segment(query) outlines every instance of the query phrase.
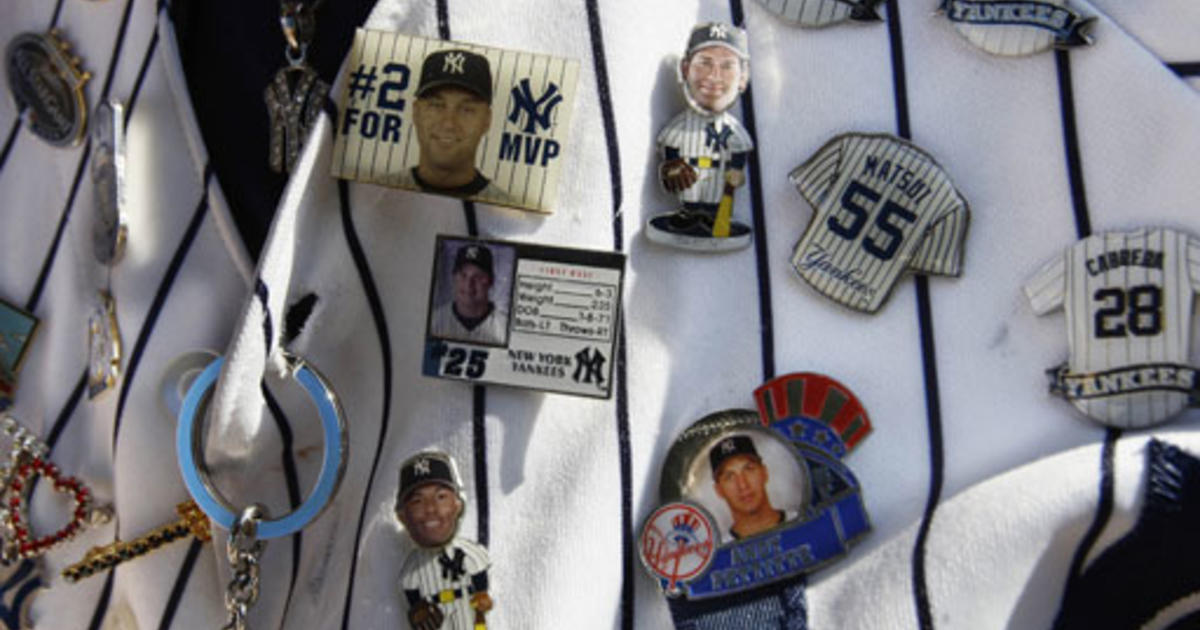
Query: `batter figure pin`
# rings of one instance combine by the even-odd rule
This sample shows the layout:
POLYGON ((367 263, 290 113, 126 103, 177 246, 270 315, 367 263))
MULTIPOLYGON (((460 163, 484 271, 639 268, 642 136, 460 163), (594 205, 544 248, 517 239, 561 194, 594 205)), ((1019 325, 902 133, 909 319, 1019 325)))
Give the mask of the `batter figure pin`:
POLYGON ((488 592, 489 557, 486 548, 457 536, 459 523, 465 510, 465 499, 454 461, 447 454, 436 451, 423 451, 401 464, 395 514, 417 546, 406 558, 401 571, 400 587, 409 605, 408 619, 414 630, 433 630, 441 628, 456 630, 484 630, 485 614, 494 606, 488 592))
POLYGON ((753 141, 738 119, 727 112, 747 85, 749 78, 749 56, 746 31, 722 22, 695 25, 690 35, 686 52, 679 66, 680 83, 690 108, 675 116, 660 132, 657 139, 660 159, 657 174, 664 188, 678 197, 681 206, 675 211, 653 217, 647 222, 646 235, 652 242, 695 251, 731 251, 747 247, 751 241, 751 227, 732 220, 734 190, 745 184, 744 170, 749 152, 754 148, 753 141))

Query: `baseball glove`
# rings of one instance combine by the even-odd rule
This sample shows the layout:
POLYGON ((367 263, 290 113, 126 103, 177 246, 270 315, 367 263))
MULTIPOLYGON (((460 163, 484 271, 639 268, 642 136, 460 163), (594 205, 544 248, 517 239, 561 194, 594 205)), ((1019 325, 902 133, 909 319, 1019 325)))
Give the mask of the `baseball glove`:
POLYGON ((427 602, 422 601, 414 605, 410 608, 408 616, 411 625, 414 630, 436 630, 441 627, 444 619, 444 614, 438 606, 427 602))
POLYGON ((692 186, 698 180, 698 175, 695 169, 682 159, 676 158, 662 163, 660 167, 660 178, 665 189, 672 193, 678 193, 692 186))

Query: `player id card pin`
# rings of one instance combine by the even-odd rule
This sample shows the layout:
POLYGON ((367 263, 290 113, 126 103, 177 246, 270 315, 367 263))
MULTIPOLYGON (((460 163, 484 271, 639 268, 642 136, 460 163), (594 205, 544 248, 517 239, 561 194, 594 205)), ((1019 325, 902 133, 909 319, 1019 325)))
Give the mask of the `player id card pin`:
POLYGON ((335 177, 468 199, 546 213, 554 208, 565 155, 579 69, 579 62, 546 55, 417 37, 397 33, 359 29, 356 33, 336 125, 331 171, 335 177))
POLYGON ((1174 229, 1142 229, 1093 235, 1074 244, 1063 253, 1046 262, 1024 288, 1035 314, 1043 315, 1064 307, 1068 336, 1068 360, 1048 371, 1051 393, 1064 397, 1086 416, 1111 427, 1136 429, 1160 424, 1200 401, 1200 377, 1189 356, 1195 293, 1200 291, 1200 238, 1174 229))
POLYGON ((1067 0, 942 0, 938 9, 954 26, 957 31, 973 45, 995 55, 1008 56, 1027 56, 1053 48, 1066 48, 1093 44, 1093 39, 1088 33, 1096 18, 1083 16, 1070 8, 1067 0))
POLYGON ((744 185, 746 161, 755 144, 738 119, 728 112, 750 81, 748 36, 743 29, 724 23, 714 22, 695 25, 691 31, 685 52, 678 66, 678 79, 688 107, 673 118, 658 134, 658 176, 664 190, 677 198, 674 210, 650 217, 645 227, 645 235, 650 241, 671 247, 700 252, 725 252, 744 248, 752 242, 752 228, 732 218, 735 189, 744 185))
POLYGON ((823 295, 850 308, 869 313, 878 311, 905 270, 934 275, 959 276, 969 218, 968 204, 932 156, 905 140, 886 134, 850 133, 834 137, 788 176, 815 212, 794 250, 790 263, 801 278, 823 295))
POLYGON ((0 411, 11 405, 15 392, 18 375, 28 351, 29 345, 38 327, 38 318, 25 311, 0 299, 0 411))
POLYGON ((759 0, 765 8, 787 22, 803 27, 822 27, 850 20, 866 22, 876 22, 882 19, 877 12, 877 7, 883 0, 759 0))
MULTIPOLYGON (((871 431, 869 418, 855 396, 843 385, 821 374, 795 373, 773 379, 755 391, 759 410, 732 409, 709 414, 686 429, 673 443, 664 462, 660 487, 660 504, 642 526, 638 544, 640 559, 671 601, 677 624, 683 616, 691 617, 689 603, 730 595, 807 574, 839 558, 871 529, 857 479, 840 460, 871 431)), ((744 604, 743 597, 729 599, 731 606, 744 604)))
POLYGON ((425 376, 526 388, 607 399, 612 393, 612 374, 617 328, 619 324, 625 256, 617 253, 455 237, 438 235, 431 288, 423 368, 425 376))
POLYGON ((51 145, 60 146, 73 146, 81 141, 85 132, 87 113, 86 98, 83 87, 92 75, 80 68, 81 60, 71 54, 69 44, 56 28, 46 33, 23 33, 15 37, 7 46, 5 63, 10 91, 31 131, 51 145))

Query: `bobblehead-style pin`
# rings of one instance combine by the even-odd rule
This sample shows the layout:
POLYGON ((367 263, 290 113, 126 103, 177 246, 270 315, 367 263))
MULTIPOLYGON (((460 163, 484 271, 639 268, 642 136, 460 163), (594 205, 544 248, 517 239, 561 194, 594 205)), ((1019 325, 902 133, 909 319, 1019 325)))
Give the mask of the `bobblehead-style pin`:
POLYGON ((823 27, 851 20, 865 22, 876 22, 881 20, 876 8, 883 0, 760 0, 766 9, 788 22, 803 27, 823 27))
POLYGON ((1097 234, 1079 241, 1046 263, 1024 287, 1035 314, 1043 315, 1064 307, 1068 334, 1068 361, 1047 371, 1051 393, 1064 397, 1087 416, 1106 425, 1122 428, 1141 428, 1161 423, 1200 401, 1200 380, 1196 366, 1189 365, 1190 338, 1194 296, 1200 289, 1200 238, 1177 230, 1144 228, 1131 231, 1097 234))
POLYGON ((424 451, 406 460, 400 467, 398 492, 394 509, 397 517, 417 547, 408 554, 401 570, 400 586, 409 607, 408 618, 414 630, 433 630, 441 627, 450 630, 482 630, 485 626, 485 615, 494 606, 488 592, 489 557, 486 548, 458 536, 458 528, 467 505, 455 463, 447 454, 436 451, 424 451))
POLYGON ((662 470, 659 506, 644 523, 639 540, 640 559, 667 595, 676 624, 710 617, 713 622, 730 607, 750 605, 761 610, 757 621, 774 626, 804 612, 785 597, 776 602, 749 601, 739 593, 774 583, 784 589, 798 578, 835 560, 870 529, 858 480, 840 460, 869 433, 871 426, 866 412, 849 388, 828 377, 811 373, 794 373, 774 379, 755 390, 759 410, 732 409, 709 414, 686 429, 670 448, 662 470))
POLYGON ((81 58, 72 55, 70 45, 56 28, 46 33, 23 33, 15 37, 9 44, 6 51, 6 69, 11 93, 30 130, 53 146, 74 146, 81 141, 85 133, 88 107, 83 87, 92 75, 81 69, 81 58))
POLYGON ((885 134, 850 133, 834 137, 788 176, 800 193, 816 211, 793 253, 791 261, 796 272, 817 291, 839 303, 856 310, 873 314, 881 307, 903 271, 950 276, 959 276, 969 215, 967 203, 932 156, 907 141, 885 134))
POLYGON ((1054 48, 1060 49, 1093 44, 1089 31, 1096 17, 1085 17, 1070 8, 1068 0, 942 0, 938 9, 971 44, 992 54, 1003 56, 1026 56, 1054 48))
POLYGON ((746 31, 728 24, 714 23, 696 25, 691 32, 685 54, 678 67, 679 79, 689 108, 674 117, 659 133, 657 140, 659 155, 658 176, 665 190, 677 196, 679 205, 675 211, 651 217, 646 226, 646 236, 653 242, 682 249, 705 252, 733 251, 748 246, 753 238, 750 227, 732 219, 734 190, 746 183, 744 171, 749 153, 754 147, 753 141, 738 119, 727 111, 746 88, 749 78, 749 54, 746 31))

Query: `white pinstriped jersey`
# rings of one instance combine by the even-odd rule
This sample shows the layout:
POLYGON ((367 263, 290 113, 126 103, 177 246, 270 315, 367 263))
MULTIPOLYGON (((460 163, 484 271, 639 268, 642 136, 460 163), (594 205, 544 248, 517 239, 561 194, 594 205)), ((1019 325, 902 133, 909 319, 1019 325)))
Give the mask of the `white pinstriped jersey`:
POLYGON ((471 541, 461 538, 454 538, 447 546, 438 549, 416 548, 406 558, 401 572, 400 587, 402 592, 414 590, 426 601, 439 605, 445 617, 441 628, 448 630, 473 630, 475 614, 470 602, 473 591, 471 587, 473 578, 489 570, 490 560, 486 549, 471 541), (459 549, 464 555, 462 573, 452 578, 439 560, 443 552, 452 559, 459 549), (444 597, 438 597, 444 592, 451 592, 444 597))
POLYGON ((963 242, 969 218, 967 204, 932 157, 910 143, 888 135, 851 133, 833 138, 790 174, 790 180, 817 212, 794 250, 791 263, 799 275, 821 293, 848 307, 867 312, 876 312, 888 295, 901 272, 909 268, 926 273, 956 276, 960 273, 963 242))
POLYGON ((701 114, 689 108, 673 118, 660 132, 657 139, 660 154, 666 156, 668 148, 677 150, 680 156, 696 169, 698 177, 696 184, 678 194, 681 202, 719 203, 723 194, 725 184, 723 175, 735 154, 751 151, 754 147, 753 140, 737 118, 726 112, 716 115, 701 114))
POLYGON ((1143 427, 1166 420, 1189 404, 1187 390, 1195 386, 1196 370, 1187 366, 1194 293, 1200 290, 1200 238, 1172 229, 1141 229, 1096 235, 1081 240, 1042 267, 1024 288, 1033 308, 1039 316, 1063 307, 1067 318, 1069 355, 1065 370, 1057 374, 1058 388, 1080 411, 1101 422, 1120 427, 1143 427))

